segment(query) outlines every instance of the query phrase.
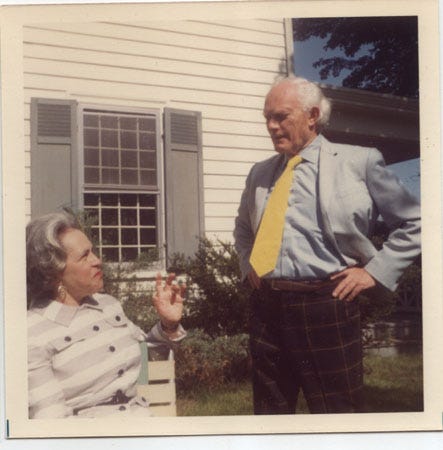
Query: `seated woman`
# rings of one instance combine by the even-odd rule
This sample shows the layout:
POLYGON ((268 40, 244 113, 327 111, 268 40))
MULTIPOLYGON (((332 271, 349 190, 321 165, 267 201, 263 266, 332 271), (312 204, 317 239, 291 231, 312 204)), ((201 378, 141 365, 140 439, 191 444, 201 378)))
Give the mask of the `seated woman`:
POLYGON ((156 289, 153 302, 161 319, 147 335, 126 317, 120 303, 110 295, 99 293, 103 288, 101 261, 93 252, 91 243, 72 216, 62 213, 54 213, 32 220, 27 227, 28 343, 29 399, 29 418, 85 417, 100 417, 113 414, 145 416, 150 415, 147 400, 136 396, 136 385, 141 365, 139 341, 147 341, 171 346, 186 334, 179 324, 183 309, 184 285, 173 284, 174 274, 169 275, 163 285, 161 274, 157 274, 156 289))

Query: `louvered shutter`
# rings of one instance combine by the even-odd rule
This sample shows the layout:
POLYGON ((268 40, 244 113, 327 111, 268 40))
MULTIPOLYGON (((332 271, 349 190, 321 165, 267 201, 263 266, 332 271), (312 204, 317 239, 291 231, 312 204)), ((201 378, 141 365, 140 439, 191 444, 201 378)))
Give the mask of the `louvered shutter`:
POLYGON ((64 207, 78 209, 78 193, 79 187, 77 177, 77 153, 76 133, 77 129, 76 118, 76 102, 72 101, 45 99, 32 99, 31 104, 31 214, 33 218, 46 213, 62 209, 64 207))
POLYGON ((188 256, 192 256, 198 248, 198 238, 204 235, 202 148, 201 127, 201 112, 165 108, 164 112, 165 150, 165 181, 166 229, 166 245, 168 258, 175 253, 182 253, 188 256))

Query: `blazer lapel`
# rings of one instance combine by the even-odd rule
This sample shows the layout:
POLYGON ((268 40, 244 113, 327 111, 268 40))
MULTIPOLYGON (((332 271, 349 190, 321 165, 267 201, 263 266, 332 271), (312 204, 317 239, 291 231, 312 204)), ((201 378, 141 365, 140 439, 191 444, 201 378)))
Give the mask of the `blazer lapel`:
POLYGON ((333 233, 330 221, 330 206, 333 199, 336 173, 335 169, 337 162, 337 153, 334 149, 332 144, 323 137, 319 157, 319 171, 318 175, 319 179, 319 203, 325 232, 330 241, 341 255, 341 253, 333 233))

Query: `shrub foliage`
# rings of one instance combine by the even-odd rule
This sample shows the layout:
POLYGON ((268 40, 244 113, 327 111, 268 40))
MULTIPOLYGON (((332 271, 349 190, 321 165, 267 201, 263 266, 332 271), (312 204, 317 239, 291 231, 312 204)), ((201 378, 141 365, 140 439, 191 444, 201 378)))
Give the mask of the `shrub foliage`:
POLYGON ((186 313, 183 320, 184 326, 190 329, 198 328, 212 336, 229 335, 247 332, 249 288, 242 283, 240 274, 238 256, 232 244, 220 241, 213 242, 206 238, 200 240, 198 250, 193 258, 186 258, 182 255, 174 255, 170 262, 170 271, 186 274, 188 288, 186 304, 186 313))

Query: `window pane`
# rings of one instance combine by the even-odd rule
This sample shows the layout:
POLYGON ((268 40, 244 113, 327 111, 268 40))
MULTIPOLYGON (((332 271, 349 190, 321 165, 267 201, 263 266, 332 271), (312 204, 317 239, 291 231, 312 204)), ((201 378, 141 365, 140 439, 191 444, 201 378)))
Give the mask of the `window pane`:
POLYGON ((117 225, 118 223, 118 214, 116 209, 106 209, 102 210, 102 224, 107 225, 117 225))
POLYGON ((115 129, 118 128, 118 117, 116 116, 101 116, 100 118, 102 128, 111 128, 115 129))
POLYGON ((105 149, 107 150, 102 150, 102 165, 105 166, 110 166, 114 167, 118 166, 118 150, 113 150, 105 149))
POLYGON ((84 115, 84 120, 83 122, 85 127, 93 127, 97 128, 98 126, 98 116, 94 114, 93 115, 87 114, 84 115))
MULTIPOLYGON (((157 196, 152 194, 119 193, 84 193, 85 212, 95 217, 95 222, 91 225, 93 242, 100 247, 102 258, 107 261, 118 261, 119 251, 121 260, 134 260, 141 251, 146 252, 150 249, 156 249, 158 245, 156 209, 156 202, 157 196), (100 214, 100 221, 97 219, 100 214)), ((92 224, 89 218, 87 223, 92 224)))
POLYGON ((102 130, 101 135, 101 143, 102 147, 107 147, 118 148, 118 132, 113 130, 102 130))
POLYGON ((137 224, 137 210, 135 209, 122 209, 121 212, 121 224, 124 225, 131 225, 136 226, 137 224))
POLYGON ((100 180, 99 179, 99 170, 97 169, 89 168, 85 168, 84 172, 85 178, 85 183, 87 183, 98 184, 100 180))
POLYGON ((140 210, 140 225, 155 225, 156 223, 156 214, 155 210, 140 210))
POLYGON ((119 173, 118 169, 102 169, 102 183, 105 184, 119 184, 119 173))
POLYGON ((102 205, 109 206, 117 206, 118 204, 118 194, 101 194, 101 199, 102 205))
POLYGON ((102 248, 102 258, 104 261, 108 261, 115 262, 119 260, 118 248, 102 248))
POLYGON ((99 199, 99 194, 91 193, 86 193, 84 196, 84 204, 87 205, 98 205, 99 199))
POLYGON ((124 167, 138 167, 138 161, 137 154, 139 154, 135 151, 122 151, 121 154, 121 166, 124 167))
POLYGON ((122 245, 137 245, 137 229, 132 228, 128 229, 126 228, 122 228, 121 233, 121 241, 122 245))
POLYGON ((137 204, 137 195, 131 194, 120 194, 120 202, 122 206, 136 206, 137 204))
POLYGON ((120 122, 120 128, 124 130, 136 130, 137 128, 137 118, 133 117, 121 117, 120 122))
POLYGON ((99 153, 98 149, 89 148, 85 148, 84 157, 84 161, 85 165, 99 166, 99 153))
POLYGON ((139 129, 144 131, 148 131, 155 132, 156 130, 156 119, 154 118, 141 118, 139 121, 139 129))
POLYGON ((102 240, 101 244, 104 245, 118 245, 118 232, 117 228, 103 228, 102 231, 102 240))
POLYGON ((140 149, 156 150, 156 134, 140 133, 139 138, 140 136, 140 149))
POLYGON ((94 227, 95 228, 91 228, 89 233, 90 235, 91 241, 96 244, 99 243, 99 229, 94 227))
POLYGON ((85 211, 85 217, 84 219, 88 225, 92 226, 96 226, 99 224, 98 215, 98 211, 95 209, 93 209, 85 208, 84 213, 85 211))
POLYGON ((148 245, 152 244, 153 245, 157 244, 156 243, 156 233, 155 229, 149 229, 145 228, 140 230, 140 236, 141 244, 148 245))
POLYGON ((84 132, 84 146, 87 147, 98 147, 99 143, 99 137, 98 130, 94 129, 85 129, 84 132))
POLYGON ((140 157, 140 167, 143 168, 148 168, 155 169, 156 167, 156 153, 154 152, 141 152, 139 153, 140 157))
POLYGON ((150 206, 155 207, 156 205, 156 197, 155 195, 151 195, 145 194, 139 196, 139 200, 140 206, 150 206))
POLYGON ((141 176, 140 183, 143 185, 156 185, 157 183, 157 179, 155 171, 147 170, 141 170, 140 173, 140 178, 141 176))
POLYGON ((137 147, 137 134, 134 132, 121 132, 121 148, 132 149, 136 149, 137 147))
POLYGON ((139 184, 138 177, 138 171, 136 170, 130 170, 126 169, 121 171, 121 182, 122 184, 135 185, 139 184))
POLYGON ((137 248, 122 248, 122 260, 125 261, 132 261, 136 259, 138 255, 138 252, 137 248))

